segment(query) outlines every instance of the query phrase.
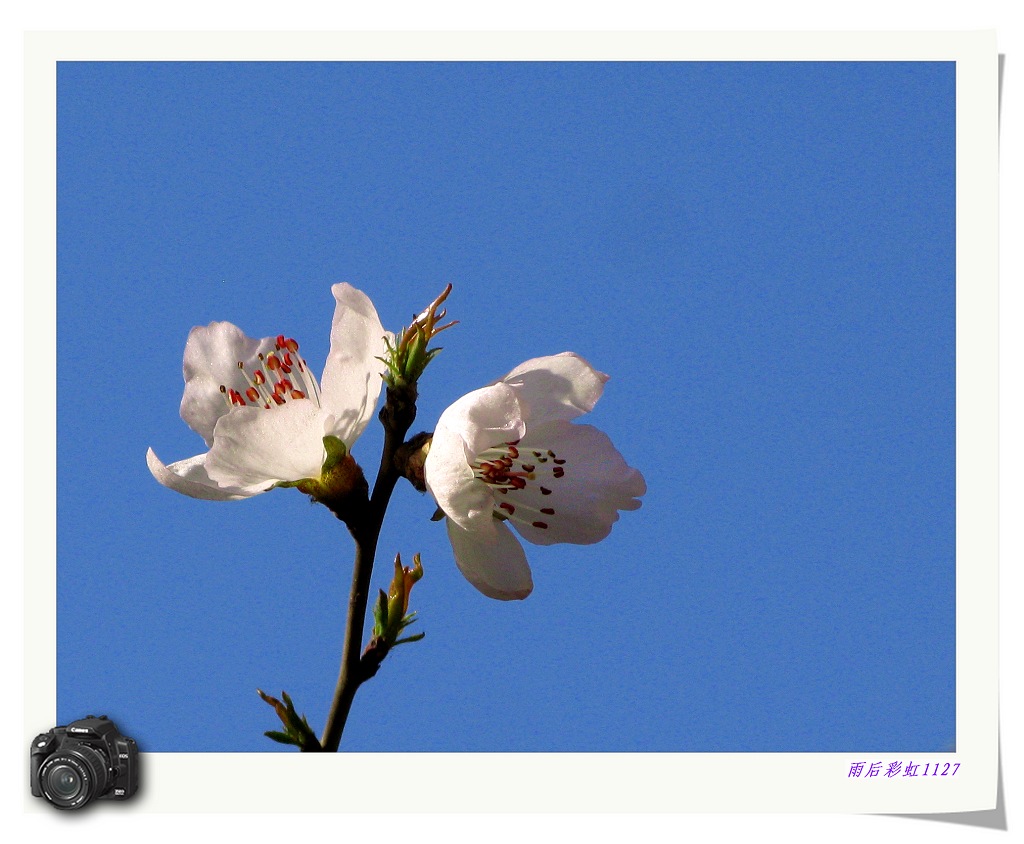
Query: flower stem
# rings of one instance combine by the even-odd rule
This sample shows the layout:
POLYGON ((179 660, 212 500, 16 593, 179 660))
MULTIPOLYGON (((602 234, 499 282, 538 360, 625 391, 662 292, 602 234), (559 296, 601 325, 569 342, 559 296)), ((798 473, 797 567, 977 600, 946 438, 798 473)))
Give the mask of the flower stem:
POLYGON ((376 666, 364 665, 361 659, 363 631, 370 588, 370 581, 380 532, 389 501, 400 475, 395 458, 415 417, 416 388, 414 384, 388 388, 386 402, 378 415, 386 432, 380 467, 370 497, 365 506, 345 520, 356 544, 353 575, 340 672, 321 742, 322 750, 330 752, 337 752, 353 700, 360 685, 376 673, 376 666))

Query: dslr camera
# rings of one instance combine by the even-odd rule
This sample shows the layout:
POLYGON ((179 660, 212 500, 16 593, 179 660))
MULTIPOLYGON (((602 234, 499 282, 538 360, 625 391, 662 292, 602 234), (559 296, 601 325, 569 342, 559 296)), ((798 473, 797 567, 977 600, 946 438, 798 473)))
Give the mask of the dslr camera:
POLYGON ((112 721, 105 716, 89 716, 36 736, 30 750, 31 795, 45 798, 54 806, 61 809, 78 809, 97 799, 128 799, 136 792, 138 784, 138 749, 135 741, 122 735, 112 721))

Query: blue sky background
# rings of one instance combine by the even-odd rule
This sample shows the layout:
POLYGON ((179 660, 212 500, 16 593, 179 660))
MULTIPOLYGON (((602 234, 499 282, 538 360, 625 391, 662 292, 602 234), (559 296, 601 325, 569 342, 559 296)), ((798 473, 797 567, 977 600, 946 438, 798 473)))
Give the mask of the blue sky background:
MULTIPOLYGON (((106 712, 147 751, 277 751, 261 733, 278 723, 254 690, 288 691, 319 733, 337 674, 353 555, 345 527, 293 489, 220 505, 184 498, 156 484, 144 463, 149 445, 169 463, 205 449, 178 416, 183 345, 191 326, 228 318, 252 336, 294 335, 317 372, 327 353, 334 281, 348 281, 368 293, 393 331, 451 282, 450 316, 460 320, 422 381, 417 429, 429 430, 447 404, 531 357, 573 349, 612 377, 589 422, 604 430, 649 483, 644 503, 597 546, 528 547, 536 591, 523 603, 485 599, 459 575, 431 500, 404 484, 395 492, 373 584, 386 587, 392 554, 422 552, 426 574, 412 595, 424 641, 397 649, 357 697, 342 748, 372 751, 947 751, 955 745, 954 68, 953 63, 835 63, 211 64, 102 62, 58 65, 58 722, 106 712)), ((374 423, 354 452, 372 475, 382 441, 374 423)))

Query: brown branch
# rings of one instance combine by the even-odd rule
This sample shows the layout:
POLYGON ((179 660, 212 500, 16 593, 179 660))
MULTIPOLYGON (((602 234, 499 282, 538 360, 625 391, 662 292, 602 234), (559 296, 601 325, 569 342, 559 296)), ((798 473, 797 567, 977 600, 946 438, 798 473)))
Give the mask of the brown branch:
POLYGON ((417 392, 414 384, 387 390, 387 398, 379 416, 386 433, 381 462, 371 496, 365 505, 344 518, 356 544, 355 558, 341 665, 334 695, 321 741, 322 750, 337 752, 355 695, 360 685, 375 674, 378 666, 361 662, 362 638, 370 589, 370 583, 378 539, 389 500, 400 477, 395 458, 415 417, 417 392))

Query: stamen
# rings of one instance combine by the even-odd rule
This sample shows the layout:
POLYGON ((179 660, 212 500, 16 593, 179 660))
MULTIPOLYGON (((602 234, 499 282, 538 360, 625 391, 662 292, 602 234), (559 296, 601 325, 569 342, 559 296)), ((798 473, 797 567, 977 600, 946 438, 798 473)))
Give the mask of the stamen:
POLYGON ((258 362, 251 372, 246 371, 245 361, 235 361, 244 381, 241 391, 221 385, 220 389, 229 408, 236 406, 252 406, 267 409, 285 404, 287 400, 311 399, 320 407, 320 395, 319 386, 298 353, 299 345, 294 339, 278 335, 276 339, 276 350, 265 354, 260 351, 257 355, 258 362))
POLYGON ((503 502, 497 505, 495 512, 505 518, 514 515, 525 523, 540 524, 547 528, 547 522, 534 523, 527 513, 548 516, 556 515, 553 507, 539 507, 539 502, 532 504, 529 489, 539 489, 541 497, 553 495, 553 481, 564 477, 567 460, 556 456, 552 450, 539 450, 527 452, 535 456, 536 462, 518 461, 523 452, 511 444, 506 443, 502 446, 492 447, 479 454, 478 459, 472 466, 475 477, 503 496, 513 493, 515 503, 503 502), (539 479, 542 483, 535 486, 531 485, 539 479))

